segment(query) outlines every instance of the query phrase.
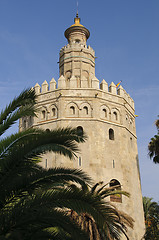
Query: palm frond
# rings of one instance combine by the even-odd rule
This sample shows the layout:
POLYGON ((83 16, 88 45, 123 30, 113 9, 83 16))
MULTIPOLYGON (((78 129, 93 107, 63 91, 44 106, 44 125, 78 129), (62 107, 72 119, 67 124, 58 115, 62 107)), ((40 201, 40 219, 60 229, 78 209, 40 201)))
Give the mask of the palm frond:
POLYGON ((35 107, 36 99, 35 91, 32 89, 28 89, 26 90, 25 90, 16 98, 3 110, 1 111, 0 116, 0 136, 13 124, 20 118, 24 116, 35 116, 35 111, 36 111, 35 107))

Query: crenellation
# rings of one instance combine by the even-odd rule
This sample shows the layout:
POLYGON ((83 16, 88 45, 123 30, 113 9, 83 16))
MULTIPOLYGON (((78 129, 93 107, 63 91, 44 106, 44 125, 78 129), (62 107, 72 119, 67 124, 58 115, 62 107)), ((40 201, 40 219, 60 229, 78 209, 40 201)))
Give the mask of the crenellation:
POLYGON ((46 80, 42 83, 41 92, 44 93, 48 92, 48 84, 46 80))
POLYGON ((34 87, 36 94, 39 94, 41 92, 41 88, 39 84, 37 82, 36 85, 34 87))
POLYGON ((72 75, 72 77, 70 79, 70 88, 77 88, 77 81, 76 77, 72 75))
POLYGON ((66 87, 66 81, 64 76, 62 74, 58 80, 58 89, 65 89, 66 87))
POLYGON ((108 92, 108 83, 103 79, 101 83, 100 84, 100 89, 106 92, 108 92))
POLYGON ((95 52, 91 46, 89 44, 88 46, 85 44, 75 43, 70 44, 72 45, 68 44, 60 49, 60 55, 62 55, 64 51, 70 51, 74 49, 79 49, 80 52, 82 49, 90 53, 94 56, 95 52))
POLYGON ((115 86, 114 82, 111 82, 110 86, 109 87, 109 92, 113 94, 117 95, 116 84, 115 86))
POLYGON ((123 97, 124 97, 125 91, 121 85, 120 85, 117 91, 117 94, 123 97))
POLYGON ((129 94, 127 94, 128 96, 128 102, 130 105, 131 106, 132 106, 132 102, 131 98, 129 94))
POLYGON ((92 88, 99 89, 99 80, 94 76, 92 79, 92 88))
POLYGON ((50 89, 49 87, 50 91, 52 91, 56 89, 56 82, 54 78, 52 78, 50 82, 50 89))

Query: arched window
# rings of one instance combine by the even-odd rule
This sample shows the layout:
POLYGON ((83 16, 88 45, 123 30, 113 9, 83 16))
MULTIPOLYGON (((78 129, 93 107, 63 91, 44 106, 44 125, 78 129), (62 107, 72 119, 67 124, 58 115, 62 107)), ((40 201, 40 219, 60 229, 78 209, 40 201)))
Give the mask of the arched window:
POLYGON ((56 109, 54 108, 52 108, 52 116, 55 117, 56 113, 56 109))
POLYGON ((23 122, 23 128, 25 131, 26 127, 26 119, 24 119, 23 122))
POLYGON ((87 115, 88 115, 88 107, 86 106, 83 107, 84 111, 84 114, 87 115))
POLYGON ((44 109, 42 112, 42 119, 45 119, 46 115, 46 113, 44 109))
MULTIPOLYGON (((111 180, 109 185, 112 191, 116 191, 121 190, 121 185, 119 181, 115 179, 113 179, 111 180)), ((122 195, 120 194, 115 194, 110 196, 110 201, 115 202, 117 202, 121 203, 122 201, 122 195)))
POLYGON ((50 132, 50 129, 46 129, 46 132, 50 132))
POLYGON ((109 138, 110 140, 114 140, 114 130, 110 128, 109 131, 109 138))
POLYGON ((113 118, 116 122, 118 119, 117 112, 114 111, 113 114, 113 118))
POLYGON ((75 108, 76 107, 72 106, 71 105, 70 110, 71 115, 75 115, 75 108))
POLYGON ((107 112, 105 108, 102 110, 103 116, 105 119, 107 116, 107 112))
POLYGON ((83 135, 83 128, 80 126, 78 126, 77 129, 77 134, 82 135, 83 135))

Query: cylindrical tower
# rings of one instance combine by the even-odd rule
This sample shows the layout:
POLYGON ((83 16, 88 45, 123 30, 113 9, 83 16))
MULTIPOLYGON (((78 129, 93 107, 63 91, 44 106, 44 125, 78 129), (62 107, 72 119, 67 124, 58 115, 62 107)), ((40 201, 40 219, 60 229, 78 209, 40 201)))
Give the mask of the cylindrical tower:
POLYGON ((68 40, 68 45, 62 48, 60 52, 60 58, 59 62, 60 76, 58 82, 58 88, 56 88, 56 83, 54 79, 51 80, 49 89, 48 83, 45 80, 41 87, 36 83, 35 88, 38 98, 37 104, 39 109, 38 118, 31 119, 27 118, 20 121, 20 130, 31 126, 40 127, 47 129, 52 129, 58 127, 68 127, 66 126, 77 127, 78 131, 85 131, 88 137, 87 141, 80 145, 81 151, 77 158, 73 161, 55 154, 47 154, 43 159, 43 167, 56 167, 60 166, 81 168, 89 174, 95 182, 103 181, 105 183, 115 184, 122 189, 130 193, 130 198, 123 196, 116 196, 109 199, 118 206, 117 207, 133 217, 135 221, 133 230, 129 230, 128 235, 131 240, 141 240, 144 234, 144 219, 138 160, 137 139, 135 126, 134 101, 124 89, 120 86, 117 91, 116 85, 112 82, 109 86, 104 79, 99 86, 99 81, 95 76, 95 60, 94 51, 91 47, 87 47, 86 42, 90 34, 88 30, 80 23, 80 19, 77 14, 75 19, 75 23, 65 31, 65 35, 68 40))
POLYGON ((74 20, 75 23, 65 31, 65 37, 66 37, 68 41, 68 45, 64 47, 60 50, 60 55, 59 64, 60 76, 63 75, 66 79, 66 86, 67 88, 71 87, 76 88, 90 88, 91 86, 91 80, 95 74, 95 58, 93 49, 89 46, 87 47, 86 43, 88 38, 89 38, 90 34, 89 30, 84 27, 84 26, 80 24, 80 19, 77 14, 75 19, 74 20))

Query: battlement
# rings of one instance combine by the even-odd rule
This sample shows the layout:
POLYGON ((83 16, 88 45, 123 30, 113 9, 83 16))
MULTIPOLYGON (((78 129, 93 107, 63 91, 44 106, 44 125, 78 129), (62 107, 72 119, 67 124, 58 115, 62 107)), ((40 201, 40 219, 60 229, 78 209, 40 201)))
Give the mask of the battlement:
MULTIPOLYGON (((134 101, 122 86, 120 85, 118 89, 117 89, 115 84, 112 82, 108 87, 108 83, 103 79, 101 83, 100 84, 100 89, 99 86, 99 81, 95 76, 92 80, 92 86, 91 88, 99 90, 101 90, 106 93, 111 94, 118 96, 123 97, 128 104, 133 108, 134 108, 134 101), (96 86, 98 85, 98 87, 94 87, 93 86, 93 82, 96 81, 96 86)), ((64 76, 62 74, 58 80, 58 88, 54 78, 52 78, 49 84, 48 84, 46 80, 43 82, 41 86, 37 83, 36 84, 34 87, 36 93, 39 94, 48 93, 46 92, 54 91, 57 89, 69 89, 67 88, 66 87, 66 80, 64 76)), ((73 75, 70 80, 76 80, 76 79, 73 75)), ((76 89, 83 89, 81 88, 73 88, 76 89)), ((87 90, 87 88, 83 88, 86 90, 87 90)), ((89 87, 88 89, 90 89, 89 87)), ((70 88, 71 90, 71 87, 70 88)))
POLYGON ((79 43, 73 42, 75 43, 70 44, 72 45, 68 44, 66 45, 60 49, 60 55, 62 55, 64 51, 68 50, 73 51, 73 50, 77 50, 81 51, 81 49, 88 51, 89 49, 89 51, 93 56, 95 53, 95 52, 91 46, 89 45, 84 44, 80 43, 79 43))

